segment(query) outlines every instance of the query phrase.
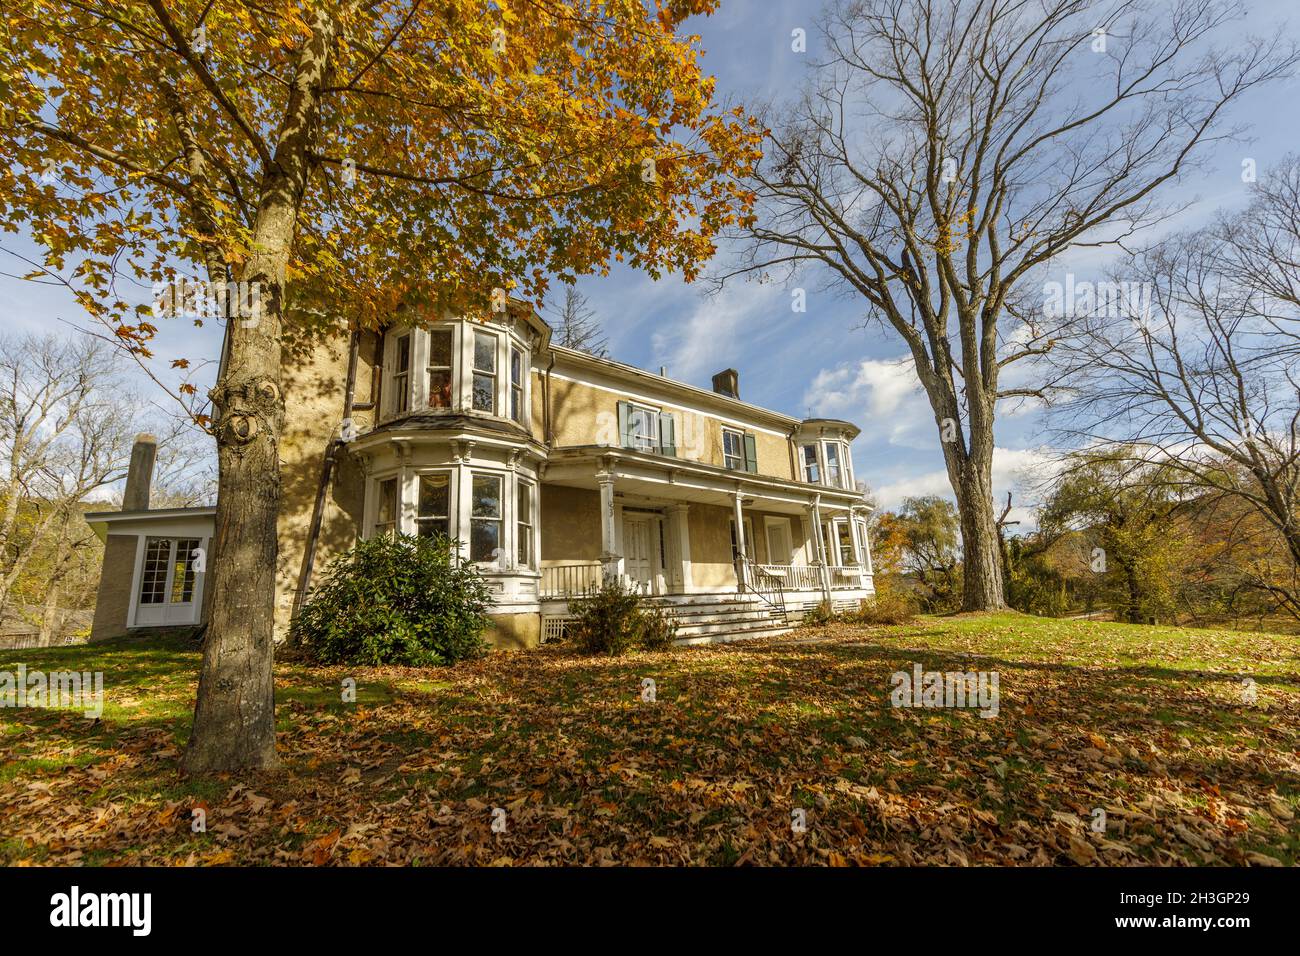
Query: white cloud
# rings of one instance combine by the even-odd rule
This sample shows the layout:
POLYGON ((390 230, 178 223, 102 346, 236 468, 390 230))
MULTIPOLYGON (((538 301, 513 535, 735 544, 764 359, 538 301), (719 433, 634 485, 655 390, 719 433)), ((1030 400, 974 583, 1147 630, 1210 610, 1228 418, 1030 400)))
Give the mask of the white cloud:
POLYGON ((771 299, 781 291, 754 283, 738 283, 710 297, 698 298, 688 312, 681 313, 671 324, 652 333, 651 345, 656 364, 667 365, 671 378, 684 381, 706 379, 710 374, 729 365, 739 367, 740 355, 727 356, 719 347, 737 349, 743 342, 746 349, 750 349, 767 334, 789 334, 775 323, 766 323, 767 327, 757 326, 771 311, 771 299))
POLYGON ((917 379, 911 356, 894 359, 867 359, 819 371, 804 395, 805 404, 818 416, 846 419, 859 425, 870 441, 883 439, 892 444, 907 444, 904 439, 921 428, 929 428, 929 441, 936 439, 932 411, 917 379))
MULTIPOLYGON (((1060 467, 1059 458, 1044 449, 1010 449, 995 446, 992 473, 996 509, 1000 515, 1008 491, 1013 492, 1013 503, 1018 502, 1009 515, 1009 520, 1020 520, 1019 531, 1036 526, 1034 507, 1037 503, 1036 488, 1056 474, 1060 467)), ((879 508, 895 511, 905 498, 932 495, 954 500, 946 470, 938 469, 900 479, 874 488, 874 497, 879 508)))

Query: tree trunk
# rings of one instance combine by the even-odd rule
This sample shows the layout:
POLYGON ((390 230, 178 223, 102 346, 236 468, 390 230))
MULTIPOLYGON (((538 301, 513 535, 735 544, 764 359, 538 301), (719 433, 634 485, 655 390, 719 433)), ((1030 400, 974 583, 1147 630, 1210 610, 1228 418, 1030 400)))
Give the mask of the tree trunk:
POLYGON ((959 482, 955 488, 963 546, 963 591, 962 606, 964 611, 986 611, 1006 608, 997 517, 994 512, 991 481, 991 439, 988 443, 990 452, 984 455, 970 454, 960 463, 959 482))
POLYGON ((317 137, 321 88, 325 83, 335 27, 328 10, 317 8, 311 40, 301 50, 272 162, 264 174, 249 256, 241 279, 260 292, 260 315, 230 319, 230 352, 222 378, 215 388, 214 406, 221 411, 217 429, 219 478, 213 550, 216 560, 206 568, 208 585, 213 588, 193 728, 182 765, 190 773, 209 773, 276 768, 273 663, 273 630, 280 484, 278 448, 283 420, 281 381, 281 329, 284 316, 286 274, 295 236, 297 216, 310 171, 309 155, 317 137))

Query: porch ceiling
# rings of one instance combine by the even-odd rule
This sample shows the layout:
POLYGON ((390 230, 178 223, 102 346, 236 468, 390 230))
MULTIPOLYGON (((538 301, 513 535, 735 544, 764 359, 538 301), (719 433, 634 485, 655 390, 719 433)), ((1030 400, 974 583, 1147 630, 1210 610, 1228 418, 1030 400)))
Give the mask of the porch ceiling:
POLYGON ((728 470, 693 462, 609 447, 593 447, 553 452, 542 479, 546 483, 594 490, 598 488, 597 472, 609 470, 615 474, 614 489, 616 496, 626 501, 701 503, 731 507, 737 491, 742 495, 742 505, 769 512, 799 515, 820 495, 822 511, 863 506, 861 494, 728 470))

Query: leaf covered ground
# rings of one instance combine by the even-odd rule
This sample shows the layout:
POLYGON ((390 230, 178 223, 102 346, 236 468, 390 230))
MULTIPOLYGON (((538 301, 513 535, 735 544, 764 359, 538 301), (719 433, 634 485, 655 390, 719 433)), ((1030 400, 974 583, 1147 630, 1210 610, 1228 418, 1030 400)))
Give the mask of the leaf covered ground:
POLYGON ((1300 662, 1293 637, 1062 621, 1007 615, 928 618, 903 626, 807 628, 776 639, 591 660, 560 647, 505 654, 444 670, 276 665, 281 773, 216 780, 185 780, 177 773, 196 688, 198 649, 178 639, 125 640, 87 647, 0 652, 0 669, 103 670, 107 702, 99 722, 65 710, 0 709, 0 862, 8 864, 646 864, 1193 865, 1294 864, 1300 854, 1300 662), (986 719, 973 710, 891 707, 891 673, 923 669, 999 672, 1000 712, 986 719), (340 688, 348 676, 357 681, 357 701, 344 704, 340 688), (655 701, 642 700, 644 679, 654 680, 655 701), (206 832, 194 832, 195 809, 205 818, 206 832))

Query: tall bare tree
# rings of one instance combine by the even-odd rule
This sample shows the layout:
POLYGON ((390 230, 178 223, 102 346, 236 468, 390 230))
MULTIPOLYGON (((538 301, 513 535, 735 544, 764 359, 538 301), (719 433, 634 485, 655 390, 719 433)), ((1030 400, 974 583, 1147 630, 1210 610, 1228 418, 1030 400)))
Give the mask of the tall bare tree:
POLYGON ((1287 74, 1298 59, 1295 46, 1276 36, 1232 46, 1223 39, 1245 8, 1228 0, 835 0, 822 26, 826 53, 801 100, 770 115, 764 162, 751 184, 758 198, 755 218, 738 235, 741 251, 736 270, 721 277, 816 267, 816 277, 860 299, 868 317, 902 339, 931 405, 961 521, 966 609, 993 609, 1005 605, 991 475, 997 402, 1042 398, 1050 379, 1038 379, 1040 358, 1053 347, 1059 322, 1046 316, 1030 282, 1071 247, 1114 245, 1172 212, 1156 202, 1158 188, 1188 170, 1206 144, 1237 132, 1225 126, 1225 109, 1256 85, 1287 74))
POLYGON ((553 310, 555 326, 554 331, 555 342, 562 346, 583 351, 596 356, 606 356, 608 341, 595 311, 589 304, 587 297, 575 287, 567 286, 563 303, 553 310))
POLYGON ((1274 568, 1258 568, 1250 583, 1273 596, 1277 607, 1300 618, 1300 335, 1300 159, 1293 157, 1253 188, 1251 203, 1239 213, 1221 215, 1206 228, 1174 236, 1128 257, 1113 270, 1147 290, 1142 303, 1126 299, 1130 309, 1093 311, 1062 343, 1054 358, 1073 384, 1073 399, 1059 408, 1062 431, 1091 443, 1128 446, 1127 458, 1160 462, 1172 480, 1198 493, 1233 499, 1264 519, 1287 551, 1289 568, 1280 577, 1274 568))

